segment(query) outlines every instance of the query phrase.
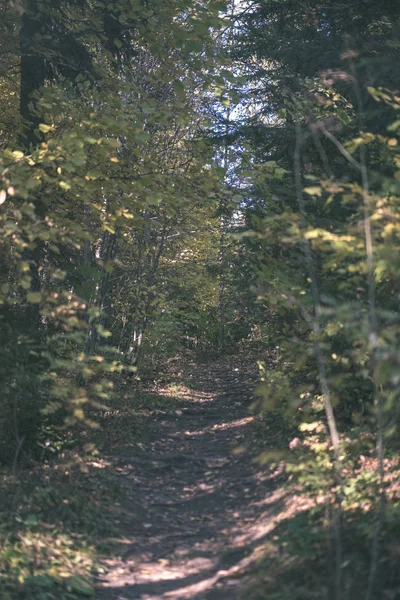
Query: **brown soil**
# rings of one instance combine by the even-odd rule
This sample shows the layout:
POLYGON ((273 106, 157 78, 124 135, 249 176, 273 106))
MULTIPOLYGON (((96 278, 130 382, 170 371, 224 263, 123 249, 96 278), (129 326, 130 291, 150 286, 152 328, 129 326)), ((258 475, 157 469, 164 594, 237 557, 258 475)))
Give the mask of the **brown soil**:
POLYGON ((96 588, 96 600, 227 599, 243 598, 243 582, 260 554, 263 542, 270 536, 278 521, 288 517, 291 509, 281 494, 279 469, 274 471, 255 462, 256 451, 248 448, 246 430, 251 423, 252 388, 257 377, 253 366, 230 362, 195 368, 181 389, 179 408, 149 417, 147 441, 133 443, 119 451, 112 459, 127 489, 127 499, 123 506, 124 520, 121 524, 121 551, 118 557, 105 561, 106 573, 96 588))

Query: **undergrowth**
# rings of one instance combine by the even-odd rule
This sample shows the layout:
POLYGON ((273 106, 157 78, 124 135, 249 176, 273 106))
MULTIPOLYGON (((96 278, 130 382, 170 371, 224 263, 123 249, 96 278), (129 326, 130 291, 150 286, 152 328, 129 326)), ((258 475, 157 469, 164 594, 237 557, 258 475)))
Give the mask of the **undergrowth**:
POLYGON ((120 544, 118 536, 125 519, 123 506, 128 490, 121 480, 117 466, 106 455, 112 450, 146 440, 145 417, 150 412, 171 409, 175 400, 136 388, 129 382, 120 385, 121 392, 109 408, 96 415, 100 428, 73 433, 49 427, 46 431, 47 437, 43 444, 42 462, 34 462, 31 457, 24 457, 15 474, 11 475, 8 468, 0 472, 2 493, 0 501, 0 600, 74 600, 94 597, 94 585, 105 570, 102 560, 117 554, 120 544))

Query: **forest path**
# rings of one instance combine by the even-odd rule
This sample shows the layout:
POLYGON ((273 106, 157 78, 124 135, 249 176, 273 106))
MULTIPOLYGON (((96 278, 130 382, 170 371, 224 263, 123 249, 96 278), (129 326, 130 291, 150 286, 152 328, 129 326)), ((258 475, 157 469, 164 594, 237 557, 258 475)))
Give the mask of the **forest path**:
POLYGON ((281 505, 277 474, 255 462, 251 451, 245 448, 246 430, 252 419, 249 409, 252 399, 252 389, 257 378, 253 368, 239 363, 195 367, 190 376, 192 384, 182 395, 179 408, 149 418, 150 437, 143 443, 135 443, 121 450, 114 460, 129 491, 123 507, 124 521, 121 525, 122 549, 120 555, 105 562, 107 573, 98 584, 95 597, 99 600, 229 599, 242 598, 243 580, 249 566, 255 561, 263 539, 274 529, 278 512, 276 502, 281 505))

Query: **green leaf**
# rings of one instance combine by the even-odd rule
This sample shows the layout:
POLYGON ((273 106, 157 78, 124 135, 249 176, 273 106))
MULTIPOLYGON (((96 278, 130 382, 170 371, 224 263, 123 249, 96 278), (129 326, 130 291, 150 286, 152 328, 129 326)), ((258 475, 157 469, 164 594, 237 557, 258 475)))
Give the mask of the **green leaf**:
POLYGON ((27 295, 27 302, 31 303, 32 304, 39 304, 41 301, 42 300, 42 296, 41 292, 29 292, 27 295))
POLYGON ((75 154, 71 159, 71 163, 76 166, 82 166, 86 163, 86 159, 85 155, 79 154, 75 154))
POLYGON ((24 524, 28 526, 34 526, 38 525, 39 521, 37 515, 33 514, 29 514, 27 518, 25 519, 24 524))
POLYGON ((107 330, 100 324, 98 325, 97 325, 96 329, 99 335, 105 338, 107 338, 111 336, 112 334, 111 332, 107 330))
POLYGON ((81 596, 90 597, 94 597, 94 590, 81 576, 77 575, 73 575, 65 580, 66 589, 70 591, 81 596))
POLYGON ((216 174, 220 177, 225 177, 226 172, 224 168, 220 166, 216 166, 215 169, 216 174))
POLYGON ((86 175, 87 179, 92 180, 94 180, 102 176, 102 172, 98 169, 92 169, 88 171, 86 175))
POLYGON ((203 44, 201 41, 197 40, 189 40, 186 44, 186 49, 191 52, 195 52, 197 53, 201 52, 203 48, 203 44))
POLYGON ((388 132, 389 131, 394 131, 400 128, 400 120, 397 120, 387 127, 388 132))
POLYGON ((185 88, 183 83, 179 80, 175 80, 172 85, 174 90, 178 97, 184 97, 185 95, 185 88))

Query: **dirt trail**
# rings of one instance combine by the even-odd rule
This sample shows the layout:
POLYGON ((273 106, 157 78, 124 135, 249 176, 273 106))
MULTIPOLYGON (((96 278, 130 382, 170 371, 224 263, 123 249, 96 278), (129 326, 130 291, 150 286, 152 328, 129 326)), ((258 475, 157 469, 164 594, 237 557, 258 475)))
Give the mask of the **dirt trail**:
POLYGON ((249 565, 255 560, 260 543, 274 528, 275 502, 278 489, 276 476, 254 462, 250 450, 243 450, 246 430, 251 420, 249 409, 255 377, 251 369, 218 365, 196 369, 192 375, 194 388, 201 391, 188 390, 178 409, 150 419, 151 440, 124 449, 115 460, 128 491, 129 500, 124 503, 125 520, 121 526, 124 543, 120 556, 107 562, 107 574, 96 588, 97 600, 226 599, 242 598, 244 577, 249 565))

